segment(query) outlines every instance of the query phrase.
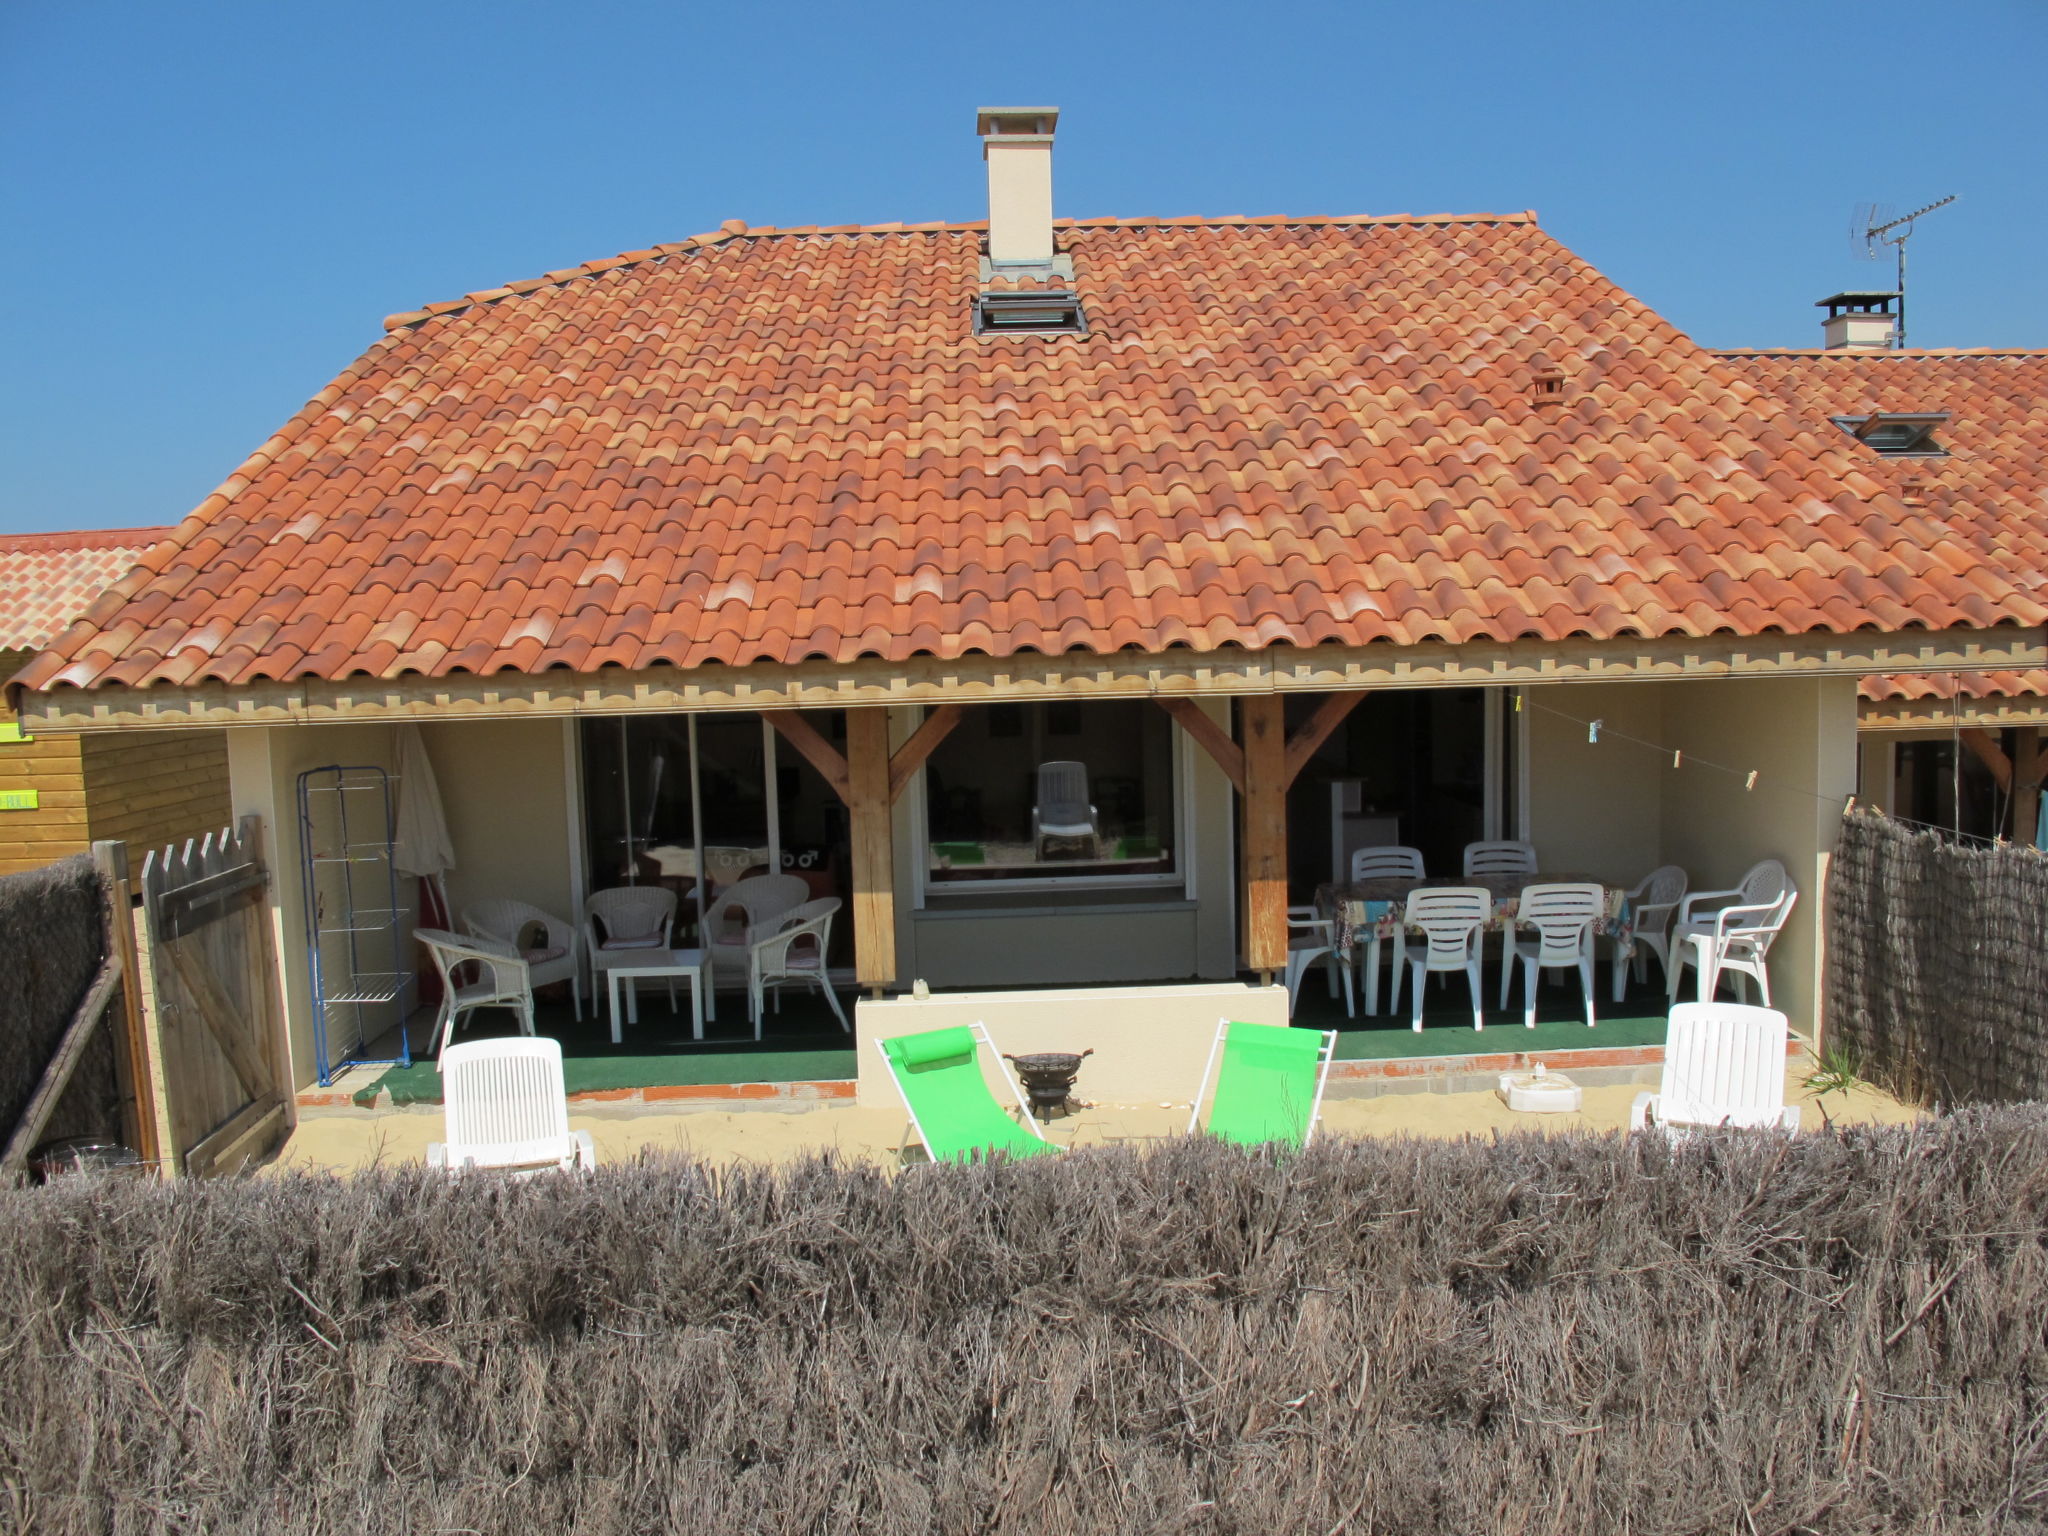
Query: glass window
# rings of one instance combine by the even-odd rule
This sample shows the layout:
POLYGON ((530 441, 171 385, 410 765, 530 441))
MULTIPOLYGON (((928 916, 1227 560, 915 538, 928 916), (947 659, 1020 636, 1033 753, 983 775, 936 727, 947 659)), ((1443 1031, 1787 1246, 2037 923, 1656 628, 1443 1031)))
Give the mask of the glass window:
POLYGON ((925 763, 928 885, 1036 880, 1166 881, 1178 872, 1173 723, 1166 713, 1147 700, 1008 704, 971 708, 925 763))

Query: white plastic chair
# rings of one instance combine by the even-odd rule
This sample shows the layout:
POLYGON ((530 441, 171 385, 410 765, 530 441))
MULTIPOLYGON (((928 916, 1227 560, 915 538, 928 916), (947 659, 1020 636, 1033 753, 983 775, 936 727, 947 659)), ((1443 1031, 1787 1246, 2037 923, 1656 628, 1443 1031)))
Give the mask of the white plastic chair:
POLYGON ((1651 1124, 1664 1127, 1732 1126, 1798 1132, 1800 1108, 1784 1104, 1788 1031, 1786 1015, 1775 1010, 1738 1004, 1706 1002, 1676 1005, 1671 1009, 1659 1091, 1638 1093, 1631 1108, 1631 1130, 1642 1130, 1651 1124))
POLYGON ((522 1035, 535 1034, 530 968, 515 947, 489 938, 465 937, 446 930, 423 928, 415 930, 415 938, 427 947, 442 980, 442 999, 434 1027, 436 1058, 447 1048, 459 1016, 483 1007, 502 1006, 515 1010, 522 1035), (477 979, 464 983, 459 977, 474 966, 477 979))
POLYGON ((478 902, 464 909, 462 921, 471 934, 516 947, 523 932, 538 923, 546 934, 542 947, 519 950, 528 965, 532 985, 543 986, 566 980, 571 986, 576 1020, 581 1021, 582 957, 578 932, 571 924, 535 906, 507 897, 478 902))
POLYGON ((1354 883, 1372 879, 1393 878, 1426 878, 1423 855, 1418 848, 1399 845, 1358 848, 1352 852, 1350 863, 1350 880, 1354 883))
POLYGON ((773 934, 788 913, 811 899, 811 886, 798 875, 766 874, 740 880, 722 892, 704 915, 699 942, 711 960, 713 986, 722 978, 734 986, 751 987, 750 950, 758 939, 773 934))
MULTIPOLYGON (((827 957, 832 921, 842 904, 838 897, 829 897, 806 902, 784 914, 778 927, 749 946, 749 995, 756 1040, 761 1039, 767 991, 793 982, 820 988, 844 1031, 851 1034, 850 1025, 828 977, 827 957)), ((781 996, 777 990, 777 1012, 781 996)))
POLYGON ((1044 838, 1090 838, 1091 844, 1099 845, 1100 832, 1097 808, 1091 803, 1086 765, 1075 761, 1053 761, 1039 764, 1036 802, 1032 814, 1034 857, 1041 857, 1044 838))
POLYGON ((1351 965, 1336 944, 1334 920, 1320 915, 1314 906, 1298 906, 1287 909, 1286 921, 1289 934, 1289 944, 1284 976, 1292 1018, 1301 980, 1307 969, 1318 960, 1326 960, 1330 970, 1329 984, 1331 997, 1335 997, 1341 977, 1347 1018, 1356 1015, 1351 965))
MULTIPOLYGON (((656 884, 602 889, 591 893, 584 902, 585 940, 591 971, 594 1010, 603 987, 602 974, 614 966, 629 966, 644 958, 648 950, 671 950, 678 899, 674 891, 656 884)), ((669 981, 670 1009, 676 1008, 676 988, 673 978, 669 981)))
POLYGON ((1587 1026, 1595 1026, 1593 926, 1605 913, 1605 889, 1597 884, 1535 884, 1522 889, 1517 904, 1516 927, 1535 927, 1534 937, 1511 933, 1502 969, 1501 1008, 1507 1005, 1512 972, 1507 961, 1520 960, 1525 994, 1525 1027, 1533 1029, 1539 972, 1548 969, 1576 968, 1582 980, 1587 1026))
MULTIPOLYGON (((1654 954, 1668 982, 1672 963, 1670 956, 1671 928, 1678 905, 1685 897, 1689 879, 1683 867, 1665 864, 1649 873, 1627 894, 1633 929, 1633 964, 1638 980, 1646 979, 1648 955, 1654 954)), ((1624 999, 1628 958, 1617 943, 1612 960, 1612 996, 1617 1004, 1624 999)))
POLYGON ((595 1152, 590 1132, 569 1129, 561 1046, 552 1038, 482 1040, 450 1046, 442 1062, 446 1142, 428 1145, 428 1165, 458 1175, 465 1170, 498 1169, 524 1173, 595 1168, 595 1152))
POLYGON ((1409 892, 1404 913, 1405 929, 1420 929, 1427 938, 1423 951, 1407 953, 1413 994, 1411 1029, 1421 1032, 1426 978, 1430 973, 1465 971, 1471 989, 1475 1031, 1483 1028, 1480 966, 1482 933, 1492 913, 1492 895, 1486 889, 1471 887, 1435 887, 1409 892))
MULTIPOLYGON (((1354 883, 1378 879, 1426 879, 1423 855, 1419 849, 1398 845, 1354 849, 1350 862, 1350 880, 1354 883)), ((1363 992, 1368 1013, 1377 1014, 1382 940, 1376 931, 1362 939, 1365 951, 1363 992)), ((1399 965, 1395 965, 1389 977, 1388 1012, 1397 1012, 1402 984, 1399 965)))
POLYGON ((1701 964, 1696 938, 1707 939, 1708 972, 1700 977, 1701 1001, 1712 1001, 1722 971, 1731 970, 1756 980, 1764 1006, 1771 1004, 1766 956, 1790 914, 1798 894, 1781 862, 1767 859, 1749 869, 1739 886, 1730 890, 1697 892, 1683 899, 1670 943, 1668 995, 1675 1002, 1685 966, 1701 964))
POLYGON ((1470 842, 1464 849, 1462 874, 1467 876, 1534 874, 1537 870, 1536 855, 1532 844, 1523 841, 1495 840, 1470 842))

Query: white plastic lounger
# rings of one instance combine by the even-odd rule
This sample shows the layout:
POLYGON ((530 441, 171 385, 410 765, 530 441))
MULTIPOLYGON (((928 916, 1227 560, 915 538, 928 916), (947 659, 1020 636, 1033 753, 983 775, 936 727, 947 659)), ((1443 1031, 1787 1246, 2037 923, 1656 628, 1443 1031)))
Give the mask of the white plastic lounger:
POLYGON ((1671 1011, 1659 1093, 1639 1092, 1631 1108, 1631 1130, 1642 1130, 1652 1125, 1672 1129, 1728 1126, 1798 1132, 1801 1109, 1784 1104, 1788 1031, 1786 1015, 1773 1009, 1728 1003, 1677 1004, 1671 1011))
POLYGON ((428 1165, 455 1173, 486 1169, 528 1172, 595 1168, 594 1146, 589 1132, 569 1129, 560 1043, 550 1037, 488 1039, 449 1046, 441 1057, 447 1142, 428 1146, 428 1165))

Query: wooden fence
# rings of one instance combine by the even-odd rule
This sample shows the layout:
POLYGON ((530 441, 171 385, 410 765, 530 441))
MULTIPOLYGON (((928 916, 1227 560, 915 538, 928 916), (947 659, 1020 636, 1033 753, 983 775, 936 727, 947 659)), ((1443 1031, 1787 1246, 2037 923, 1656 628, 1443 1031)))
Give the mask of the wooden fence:
POLYGON ((165 1172, 201 1177, 228 1172, 268 1150, 289 1124, 291 1101, 274 973, 274 946, 266 894, 270 876, 262 857, 260 820, 247 815, 238 826, 184 846, 150 852, 141 875, 147 1001, 145 1031, 165 1172))

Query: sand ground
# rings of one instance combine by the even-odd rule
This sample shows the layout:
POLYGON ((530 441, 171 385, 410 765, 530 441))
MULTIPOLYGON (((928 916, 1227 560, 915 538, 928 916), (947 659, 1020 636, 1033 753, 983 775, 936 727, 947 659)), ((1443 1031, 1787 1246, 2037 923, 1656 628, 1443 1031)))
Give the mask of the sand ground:
MULTIPOLYGON (((648 1113, 608 1110, 570 1115, 571 1127, 591 1131, 600 1162, 629 1161, 641 1152, 685 1153, 705 1161, 779 1164, 827 1150, 847 1159, 894 1165, 907 1122, 901 1111, 824 1105, 648 1113)), ((1350 1136, 1489 1136, 1496 1131, 1611 1132, 1625 1128, 1638 1085, 1586 1086, 1580 1113, 1532 1114, 1511 1111, 1494 1092, 1390 1094, 1371 1098, 1330 1097, 1325 1103, 1319 1134, 1350 1136)), ((269 1167, 276 1171, 343 1172, 424 1161, 428 1143, 444 1139, 442 1114, 434 1109, 322 1114, 304 1118, 269 1167)), ((1093 1105, 1043 1127, 1049 1139, 1075 1147, 1177 1136, 1186 1129, 1189 1107, 1185 1104, 1093 1105)), ((1787 1102, 1801 1104, 1803 1127, 1908 1123, 1922 1113, 1865 1084, 1817 1096, 1804 1085, 1811 1065, 1800 1061, 1788 1067, 1787 1102)))

